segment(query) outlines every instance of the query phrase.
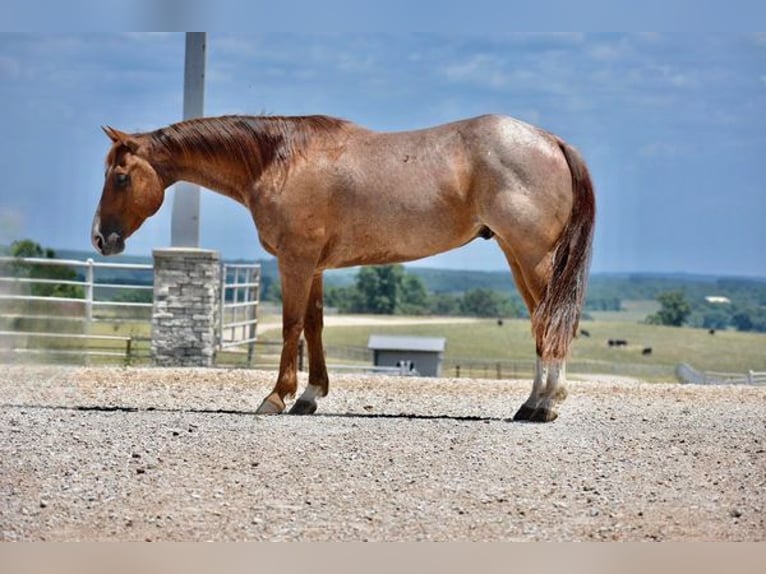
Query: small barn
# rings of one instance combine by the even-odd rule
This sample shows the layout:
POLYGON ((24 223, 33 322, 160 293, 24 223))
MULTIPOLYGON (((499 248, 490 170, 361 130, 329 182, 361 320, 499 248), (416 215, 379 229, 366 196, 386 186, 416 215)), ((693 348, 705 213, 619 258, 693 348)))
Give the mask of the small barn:
POLYGON ((374 366, 398 367, 402 361, 409 361, 418 375, 436 377, 441 376, 444 353, 446 346, 446 339, 441 337, 403 336, 394 336, 373 334, 369 336, 368 347, 374 353, 374 366))

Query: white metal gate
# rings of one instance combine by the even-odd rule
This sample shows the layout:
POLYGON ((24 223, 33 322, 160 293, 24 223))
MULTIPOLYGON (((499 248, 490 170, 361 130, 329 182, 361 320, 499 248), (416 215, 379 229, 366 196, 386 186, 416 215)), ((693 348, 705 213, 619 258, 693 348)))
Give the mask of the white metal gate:
POLYGON ((88 361, 93 356, 117 358, 128 360, 136 353, 135 342, 148 340, 151 310, 152 266, 147 264, 112 263, 61 259, 0 257, 0 351, 4 351, 4 358, 18 358, 24 355, 69 358, 88 361), (75 287, 78 296, 34 295, 35 285, 48 286, 52 289, 62 286, 75 287), (68 268, 76 273, 75 279, 47 278, 44 268, 68 268), (122 283, 107 278, 118 276, 117 270, 128 274, 122 283), (121 297, 120 294, 148 292, 147 297, 121 297))
POLYGON ((237 348, 246 349, 248 362, 252 363, 255 343, 257 339, 257 310, 259 301, 261 268, 259 264, 223 264, 221 276, 221 303, 219 317, 219 323, 218 346, 220 350, 237 348))

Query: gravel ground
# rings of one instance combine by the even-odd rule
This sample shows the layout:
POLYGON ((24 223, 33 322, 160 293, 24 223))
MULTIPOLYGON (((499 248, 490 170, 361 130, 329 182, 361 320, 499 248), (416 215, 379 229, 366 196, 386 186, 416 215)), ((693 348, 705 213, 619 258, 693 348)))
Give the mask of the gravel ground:
POLYGON ((604 375, 570 382, 570 393, 557 421, 544 425, 508 421, 530 390, 530 382, 334 375, 329 394, 314 417, 256 416, 254 410, 271 387, 275 373, 244 370, 12 367, 0 373, 0 540, 186 540, 766 540, 766 388, 651 384, 604 375))

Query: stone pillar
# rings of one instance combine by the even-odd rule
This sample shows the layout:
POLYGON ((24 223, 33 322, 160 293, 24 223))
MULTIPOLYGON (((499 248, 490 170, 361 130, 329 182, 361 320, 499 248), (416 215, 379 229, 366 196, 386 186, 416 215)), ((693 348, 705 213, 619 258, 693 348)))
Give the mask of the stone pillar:
POLYGON ((152 334, 151 347, 154 363, 158 366, 212 366, 215 354, 217 329, 220 309, 220 265, 219 252, 194 248, 165 248, 153 250, 154 266, 154 300, 152 318, 152 334))

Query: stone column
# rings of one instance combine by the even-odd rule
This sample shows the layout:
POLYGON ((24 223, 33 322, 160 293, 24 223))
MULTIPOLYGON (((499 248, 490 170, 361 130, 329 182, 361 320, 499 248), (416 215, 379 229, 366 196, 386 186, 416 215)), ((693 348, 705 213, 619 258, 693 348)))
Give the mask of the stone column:
POLYGON ((152 318, 152 336, 151 347, 154 363, 158 366, 213 366, 215 352, 217 328, 220 309, 220 265, 219 252, 194 248, 165 248, 153 250, 154 266, 154 300, 152 318))

